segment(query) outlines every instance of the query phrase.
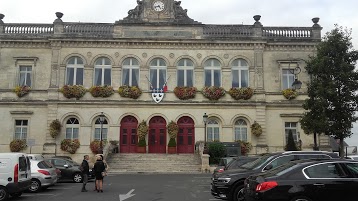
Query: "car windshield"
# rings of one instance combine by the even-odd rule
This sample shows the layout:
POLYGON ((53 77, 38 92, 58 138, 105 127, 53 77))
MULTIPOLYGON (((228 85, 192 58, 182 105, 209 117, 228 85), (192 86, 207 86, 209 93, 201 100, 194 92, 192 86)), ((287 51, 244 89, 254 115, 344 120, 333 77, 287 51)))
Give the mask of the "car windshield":
POLYGON ((250 170, 258 168, 268 160, 272 158, 274 156, 268 155, 264 155, 266 156, 263 156, 253 161, 247 163, 241 166, 241 168, 248 169, 250 170))
POLYGON ((287 163, 286 163, 270 170, 265 173, 263 173, 267 176, 276 176, 274 175, 278 176, 282 175, 292 170, 293 169, 294 169, 299 165, 295 162, 289 162, 287 163))

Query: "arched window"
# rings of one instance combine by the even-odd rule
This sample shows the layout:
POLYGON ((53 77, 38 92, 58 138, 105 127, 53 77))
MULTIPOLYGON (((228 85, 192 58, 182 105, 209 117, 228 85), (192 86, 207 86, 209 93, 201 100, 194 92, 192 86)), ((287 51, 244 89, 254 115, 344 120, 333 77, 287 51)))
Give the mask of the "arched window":
POLYGON ((239 140, 247 142, 245 141, 247 141, 247 137, 248 127, 246 121, 242 119, 240 119, 235 122, 234 132, 236 133, 234 133, 235 137, 235 141, 239 140))
POLYGON ((133 58, 127 58, 123 61, 122 80, 122 85, 131 86, 138 86, 139 78, 139 63, 137 59, 133 58))
POLYGON ((79 126, 80 128, 79 122, 77 118, 69 118, 66 123, 66 134, 65 138, 68 139, 78 139, 79 137, 79 126))
POLYGON ((83 85, 84 69, 84 65, 83 60, 79 57, 72 57, 68 60, 66 68, 66 79, 65 84, 68 85, 83 85))
POLYGON ((209 119, 207 123, 207 141, 219 141, 220 137, 219 135, 220 133, 219 134, 220 129, 219 128, 219 124, 217 120, 213 119, 209 119))
POLYGON ((204 62, 204 72, 205 86, 209 87, 211 86, 215 86, 220 87, 221 85, 221 64, 219 60, 215 59, 210 59, 204 62))
POLYGON ((177 86, 182 87, 182 86, 191 87, 193 86, 194 72, 194 66, 193 62, 189 59, 182 59, 178 62, 177 71, 177 86))
POLYGON ((167 68, 165 60, 158 58, 154 59, 153 59, 150 64, 150 81, 152 85, 153 88, 159 89, 163 88, 166 81, 166 74, 167 68))
POLYGON ((107 58, 103 57, 96 59, 95 66, 94 81, 94 85, 97 86, 111 85, 111 70, 112 66, 111 65, 111 61, 107 58))
MULTIPOLYGON (((97 140, 101 140, 101 125, 100 118, 98 117, 95 122, 94 135, 94 139, 97 140)), ((104 119, 102 126, 102 140, 107 140, 108 128, 108 123, 107 119, 104 119)))
POLYGON ((248 64, 245 60, 241 59, 237 59, 232 62, 232 67, 231 65, 232 71, 232 87, 240 87, 240 88, 249 86, 249 68, 248 64))

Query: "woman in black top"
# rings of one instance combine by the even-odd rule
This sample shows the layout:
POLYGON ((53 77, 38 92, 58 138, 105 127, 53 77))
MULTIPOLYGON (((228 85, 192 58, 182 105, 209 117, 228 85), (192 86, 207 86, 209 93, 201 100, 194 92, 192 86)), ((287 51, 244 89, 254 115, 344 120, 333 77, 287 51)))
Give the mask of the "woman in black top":
POLYGON ((103 192, 103 175, 102 175, 106 168, 105 169, 105 164, 104 164, 101 156, 97 156, 97 160, 95 164, 94 165, 94 169, 96 181, 96 184, 97 192, 103 192))

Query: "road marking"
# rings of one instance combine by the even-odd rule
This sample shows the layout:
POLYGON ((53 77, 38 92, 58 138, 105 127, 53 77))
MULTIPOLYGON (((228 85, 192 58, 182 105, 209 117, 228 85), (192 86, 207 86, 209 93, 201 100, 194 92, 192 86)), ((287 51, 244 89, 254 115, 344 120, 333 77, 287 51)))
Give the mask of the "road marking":
POLYGON ((132 194, 132 192, 136 189, 133 189, 131 190, 126 194, 125 195, 121 194, 119 196, 119 200, 122 201, 127 199, 135 195, 136 194, 132 194))
POLYGON ((46 194, 39 193, 35 194, 31 195, 32 194, 23 195, 20 197, 27 197, 42 196, 53 196, 57 194, 46 194))

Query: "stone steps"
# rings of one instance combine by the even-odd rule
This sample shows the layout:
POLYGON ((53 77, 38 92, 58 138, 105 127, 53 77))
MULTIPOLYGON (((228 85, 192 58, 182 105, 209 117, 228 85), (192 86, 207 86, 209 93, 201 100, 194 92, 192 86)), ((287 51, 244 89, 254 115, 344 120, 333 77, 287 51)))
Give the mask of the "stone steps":
POLYGON ((192 154, 110 154, 107 159, 107 162, 110 168, 109 173, 117 174, 118 173, 200 173, 201 167, 200 159, 198 155, 192 154))

